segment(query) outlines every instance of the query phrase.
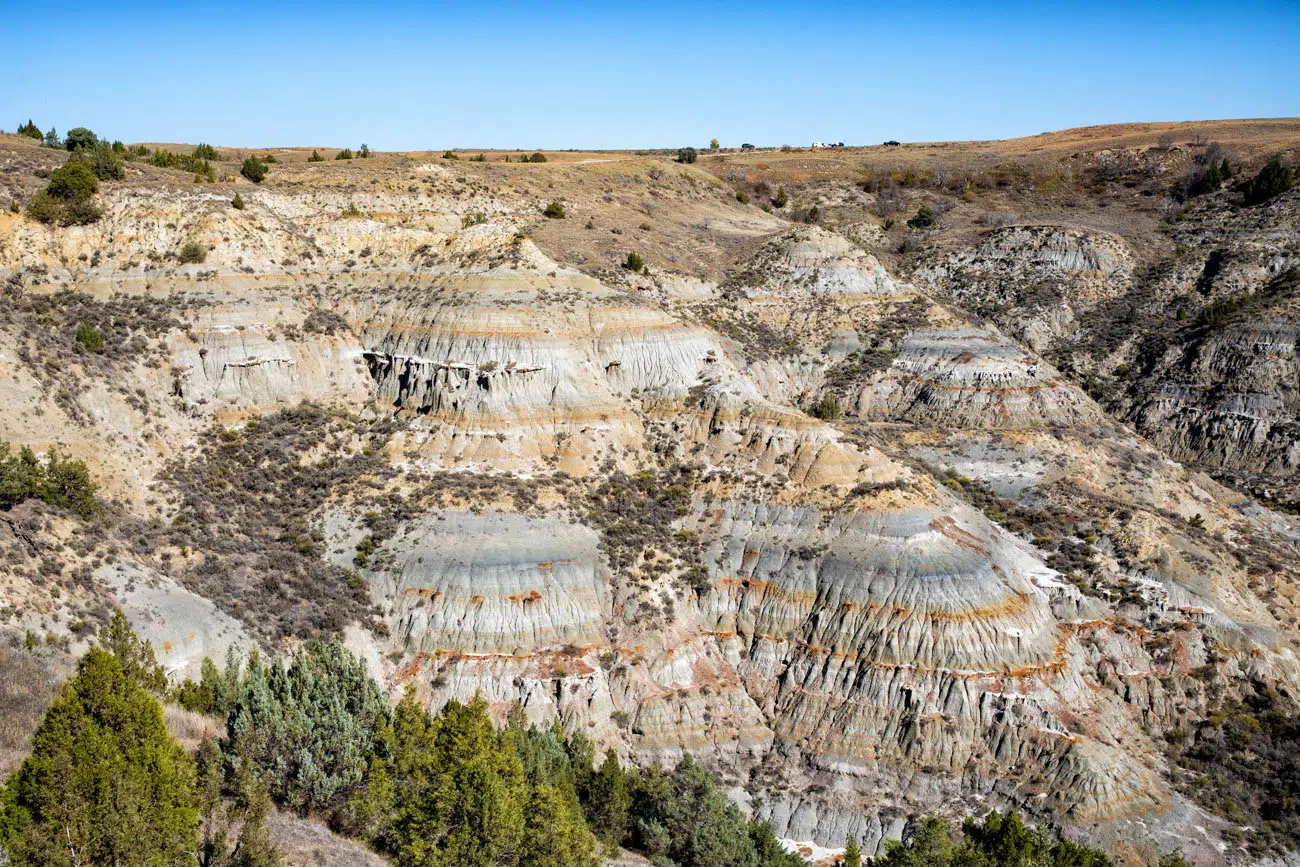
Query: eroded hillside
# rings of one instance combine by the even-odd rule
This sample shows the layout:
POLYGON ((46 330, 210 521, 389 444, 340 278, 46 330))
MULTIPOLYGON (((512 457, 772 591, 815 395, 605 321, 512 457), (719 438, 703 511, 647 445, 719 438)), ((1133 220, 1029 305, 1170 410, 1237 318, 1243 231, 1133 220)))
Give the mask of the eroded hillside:
MULTIPOLYGON (((1247 495, 1294 503, 1296 191, 1247 210, 1227 185, 1197 198, 1162 228, 1160 189, 1190 164, 1169 145, 1120 138, 1050 157, 1088 182, 1048 188, 1035 160, 1013 173, 1005 154, 979 170, 1012 180, 872 183, 879 149, 842 155, 824 172, 790 171, 788 153, 706 157, 698 167, 631 153, 523 164, 395 154, 311 164, 285 153, 264 182, 204 182, 137 163, 101 190, 102 220, 56 229, 13 213, 1 217, 0 440, 85 458, 109 508, 89 522, 29 500, 0 516, 6 629, 83 642, 120 605, 176 674, 256 640, 273 650, 318 633, 343 634, 396 695, 409 683, 432 705, 482 692, 500 717, 518 700, 535 723, 557 719, 643 763, 696 754, 786 838, 837 846, 851 833, 871 852, 927 811, 961 815, 1010 804, 1136 861, 1179 846, 1201 863, 1244 860, 1288 845, 1289 825, 1243 831, 1185 777, 1179 738, 1240 697, 1295 694, 1299 577, 1295 520, 1247 495), (1142 160, 1155 147, 1153 174, 1096 178, 1101 152, 1142 160), (904 227, 923 202, 940 211, 938 227, 904 227), (97 350, 76 337, 85 324, 104 338, 97 350), (179 261, 187 243, 202 245, 203 261, 179 261), (793 201, 777 208, 763 198, 781 188, 793 201), (1232 475, 1227 488, 1200 469, 1232 475)), ((6 190, 26 201, 61 155, 6 138, 6 190)))

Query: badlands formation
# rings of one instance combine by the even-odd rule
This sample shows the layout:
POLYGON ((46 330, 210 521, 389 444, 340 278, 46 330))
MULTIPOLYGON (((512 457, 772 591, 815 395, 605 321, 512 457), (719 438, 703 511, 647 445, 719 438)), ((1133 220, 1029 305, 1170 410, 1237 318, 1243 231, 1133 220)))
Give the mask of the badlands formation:
MULTIPOLYGON (((1175 739, 1246 689, 1295 694, 1299 579, 1295 476, 1300 459, 1296 341, 1300 190, 1245 210, 1225 190, 1195 202, 1167 229, 1056 216, 977 226, 966 198, 944 217, 953 232, 910 230, 871 216, 878 197, 849 169, 797 166, 786 154, 703 158, 701 167, 625 153, 608 162, 468 163, 415 154, 311 165, 285 152, 264 183, 195 184, 181 174, 129 163, 127 180, 105 184, 98 224, 54 229, 13 214, 0 215, 0 440, 85 458, 111 510, 93 529, 30 502, 0 516, 4 629, 81 637, 81 624, 118 604, 178 676, 255 640, 272 652, 317 632, 342 634, 395 695, 411 683, 432 706, 481 692, 502 718, 514 701, 542 725, 557 719, 642 764, 695 754, 784 838, 835 846, 854 833, 871 854, 930 811, 959 817, 1006 805, 1136 862, 1179 846, 1198 864, 1247 861, 1237 826, 1177 784, 1175 739), (822 225, 737 200, 770 172, 822 225), (1197 318, 1202 309, 1246 291, 1256 295, 1247 315, 1197 318), (72 335, 87 320, 109 339, 104 353, 81 352, 72 335), (181 265, 175 254, 187 241, 204 245, 205 261, 181 265), (644 274, 619 267, 629 251, 646 257, 644 274), (565 220, 541 216, 551 200, 564 202, 565 220)), ((27 198, 58 155, 5 138, 6 196, 27 198)), ((906 216, 936 194, 905 186, 906 216)))

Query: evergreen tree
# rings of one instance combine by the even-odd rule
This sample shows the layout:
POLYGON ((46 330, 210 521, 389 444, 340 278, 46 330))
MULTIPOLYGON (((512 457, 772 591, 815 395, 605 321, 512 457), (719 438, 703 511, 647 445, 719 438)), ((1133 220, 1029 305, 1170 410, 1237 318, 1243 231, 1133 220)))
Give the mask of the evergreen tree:
POLYGON ((141 642, 130 626, 122 610, 116 609, 102 643, 104 648, 116 657, 125 676, 133 682, 156 695, 161 695, 165 692, 167 684, 165 672, 157 660, 150 641, 141 642))
POLYGON ((32 742, 32 753, 6 787, 0 830, 5 844, 18 863, 75 867, 94 864, 171 865, 188 861, 195 846, 198 817, 194 764, 165 729, 160 704, 125 673, 116 656, 94 647, 81 658, 76 675, 46 715, 32 742))
POLYGON ((98 137, 89 129, 82 127, 72 129, 68 132, 64 141, 65 148, 69 151, 81 150, 87 151, 98 142, 98 137))
POLYGON ((44 147, 61 149, 63 146, 63 141, 58 134, 56 128, 52 127, 44 134, 44 147))
MULTIPOLYGON (((481 696, 464 705, 452 700, 436 718, 431 720, 410 690, 394 710, 391 727, 385 727, 382 752, 370 766, 365 792, 353 798, 347 811, 347 826, 360 830, 399 865, 427 867, 483 867, 518 864, 525 828, 524 811, 529 799, 524 767, 513 747, 515 733, 495 731, 481 696)), ((557 817, 563 811, 548 794, 543 807, 557 817)), ((571 824, 561 823, 559 830, 570 844, 576 841, 571 824)), ((572 815, 580 816, 577 806, 570 801, 572 815)), ((553 788, 562 802, 566 800, 560 788, 553 788)))
POLYGON ((775 837, 761 827, 764 823, 754 823, 747 819, 719 788, 712 776, 687 755, 670 775, 655 767, 642 773, 633 796, 633 814, 637 817, 632 839, 634 844, 652 856, 666 856, 682 867, 803 867, 803 858, 772 845, 775 837))
POLYGON ((18 135, 34 139, 39 141, 43 139, 43 136, 39 129, 30 118, 26 123, 18 127, 17 133, 18 135))
POLYGON ((1245 204, 1250 205, 1262 204, 1277 195, 1290 189, 1295 183, 1295 170, 1289 166, 1283 166, 1279 158, 1274 157, 1260 172, 1256 177, 1247 183, 1245 193, 1245 204))
POLYGON ((215 740, 208 740, 201 744, 196 758, 199 799, 201 814, 199 848, 196 855, 200 867, 277 867, 281 859, 265 828, 265 821, 272 804, 265 788, 248 772, 236 776, 234 799, 223 798, 225 760, 215 740), (229 837, 236 826, 239 830, 233 847, 229 837))
POLYGON ((619 845, 626 838, 630 824, 631 794, 626 775, 621 767, 616 753, 613 748, 608 748, 600 767, 592 777, 588 800, 590 821, 593 829, 602 840, 610 845, 619 845))
POLYGON ((842 867, 861 867, 861 855, 858 843, 856 837, 851 835, 846 839, 845 854, 842 863, 842 867))
POLYGON ((249 180, 255 183, 260 183, 265 177, 268 171, 266 163, 256 156, 250 156, 243 161, 241 168, 241 174, 249 180))
POLYGON ((250 656, 247 675, 227 719, 226 754, 239 771, 247 764, 266 780, 274 800, 305 813, 334 807, 362 782, 369 758, 375 752, 380 723, 388 717, 388 703, 361 661, 336 642, 312 642, 295 652, 287 668, 280 661, 267 668, 250 656))
POLYGON ((519 867, 596 867, 597 863, 595 838, 583 821, 580 807, 559 786, 543 784, 533 788, 528 801, 518 861, 519 867))
POLYGON ((72 200, 88 198, 98 192, 98 182, 91 167, 82 159, 70 157, 66 163, 51 172, 46 190, 49 194, 59 199, 72 200))
POLYGON ((64 459, 53 448, 43 464, 29 447, 23 447, 17 456, 11 456, 11 445, 0 441, 0 508, 9 508, 29 498, 37 498, 57 507, 69 510, 85 518, 93 517, 99 510, 99 504, 95 497, 95 488, 84 462, 64 459))
POLYGON ((912 228, 928 228, 934 226, 937 220, 932 210, 926 205, 922 205, 914 216, 907 221, 907 225, 912 228))
POLYGON ((85 151, 86 162, 98 180, 121 180, 125 178, 124 160, 107 141, 98 141, 85 151))

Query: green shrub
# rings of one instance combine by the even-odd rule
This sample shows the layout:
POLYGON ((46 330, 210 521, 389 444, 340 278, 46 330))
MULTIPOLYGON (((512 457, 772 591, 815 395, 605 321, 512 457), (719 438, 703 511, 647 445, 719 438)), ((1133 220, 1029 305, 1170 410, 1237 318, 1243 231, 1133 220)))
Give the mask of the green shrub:
POLYGON ((334 160, 350 160, 354 158, 353 152, 349 148, 345 148, 336 153, 334 160))
POLYGON ((346 209, 342 212, 341 216, 348 218, 358 218, 363 216, 363 213, 354 203, 350 202, 346 209))
POLYGON ((757 867, 803 867, 806 863, 798 854, 784 852, 768 823, 749 820, 729 798, 713 778, 687 754, 670 773, 653 766, 640 774, 633 792, 631 814, 634 818, 630 844, 650 856, 652 861, 664 859, 681 867, 713 867, 717 865, 753 865, 757 867))
POLYGON ((98 142, 97 136, 89 129, 82 127, 72 129, 68 132, 64 141, 64 145, 67 150, 72 151, 79 149, 88 150, 98 142))
POLYGON ((843 414, 838 400, 832 395, 828 395, 823 396, 819 401, 810 407, 809 414, 816 418, 828 421, 837 419, 843 414))
POLYGON ((927 816, 918 823, 908 841, 886 840, 884 855, 871 861, 874 867, 965 867, 970 864, 985 867, 1017 867, 1030 864, 1046 867, 1114 867, 1111 859, 1102 851, 1059 839, 1046 829, 1026 827, 1015 812, 1003 815, 994 809, 982 821, 966 818, 960 839, 946 820, 938 816, 927 816))
POLYGON ((241 174, 247 179, 255 183, 259 183, 266 177, 267 171, 266 163, 254 155, 247 158, 243 161, 241 168, 241 174))
POLYGON ((623 264, 623 268, 636 273, 640 273, 648 270, 642 258, 636 252, 630 252, 623 264))
POLYGON ((1256 177, 1247 183, 1245 190, 1245 204, 1250 205, 1261 204, 1291 188, 1295 182, 1295 169, 1290 166, 1283 166, 1279 158, 1274 157, 1260 172, 1256 177))
POLYGON ((783 187, 778 187, 777 193, 771 200, 772 205, 777 208, 784 208, 789 201, 789 197, 783 187))
POLYGON ((565 218, 566 214, 564 206, 559 201, 552 201, 546 207, 543 212, 544 216, 554 219, 561 219, 565 218))
POLYGON ((191 241, 183 245, 178 255, 180 262, 184 264, 192 264, 201 263, 206 260, 207 248, 198 242, 191 241))
POLYGON ((28 217, 38 222, 49 224, 63 224, 66 210, 64 203, 54 198, 47 191, 43 190, 36 193, 28 203, 26 207, 26 213, 28 217))
POLYGON ((937 220, 932 210, 926 205, 922 205, 914 216, 907 221, 908 226, 915 229, 929 228, 935 225, 937 220))
POLYGON ((485 154, 481 153, 476 155, 469 158, 469 161, 482 163, 487 161, 485 154))
POLYGON ((104 348, 105 342, 101 333, 97 328, 84 321, 79 324, 75 337, 76 342, 92 352, 100 352, 104 348))
POLYGON ((97 206, 93 199, 88 198, 70 201, 64 204, 62 212, 61 224, 66 226, 75 225, 86 225, 98 221, 103 215, 102 209, 97 206))
POLYGON ((215 174, 210 163, 206 160, 187 154, 180 154, 158 148, 148 160, 150 164, 160 168, 175 169, 195 173, 196 179, 203 179, 211 182, 215 180, 215 174))
POLYGON ((371 156, 371 152, 367 144, 363 143, 360 147, 357 153, 357 158, 366 159, 371 156))
POLYGON ((18 135, 38 140, 43 140, 43 134, 30 118, 25 124, 19 126, 17 130, 18 135))
POLYGON ((442 156, 443 159, 452 160, 460 160, 459 156, 454 151, 446 150, 442 156))
POLYGON ((216 149, 209 145, 201 142, 193 151, 192 158, 207 161, 219 161, 221 156, 216 149))
POLYGON ((95 497, 96 487, 90 479, 84 461, 63 459, 56 450, 51 450, 43 464, 28 447, 23 447, 17 456, 11 456, 11 444, 0 442, 0 508, 7 509, 28 499, 38 499, 51 505, 68 510, 85 518, 90 518, 99 512, 100 506, 95 497))
POLYGON ((125 178, 124 159, 108 142, 100 141, 85 152, 85 160, 98 180, 121 180, 125 178))
POLYGON ((696 162, 698 155, 696 149, 692 147, 683 147, 678 150, 677 155, 677 162, 687 164, 691 164, 696 162))
POLYGON ((525 158, 525 161, 533 163, 545 163, 548 161, 546 155, 540 152, 535 152, 530 156, 525 158))
POLYGON ((51 172, 46 190, 53 197, 67 201, 89 198, 98 192, 98 181, 91 167, 82 159, 70 157, 66 163, 51 172))
POLYGON ((320 155, 318 151, 314 150, 306 162, 321 162, 326 161, 324 157, 320 155))
POLYGON ((51 172, 46 189, 38 193, 28 204, 27 213, 29 217, 38 221, 66 226, 92 223, 102 215, 102 211, 93 203, 93 196, 98 190, 98 180, 83 154, 74 153, 65 164, 51 172))
POLYGON ((486 214, 482 212, 474 212, 476 213, 464 215, 461 222, 462 229, 477 225, 485 224, 488 218, 486 214))
POLYGON ((243 210, 246 206, 245 201, 240 193, 237 192, 234 196, 231 203, 232 207, 238 210, 243 210))
POLYGON ((743 204, 748 204, 750 201, 750 197, 744 190, 739 190, 734 194, 737 201, 743 204))

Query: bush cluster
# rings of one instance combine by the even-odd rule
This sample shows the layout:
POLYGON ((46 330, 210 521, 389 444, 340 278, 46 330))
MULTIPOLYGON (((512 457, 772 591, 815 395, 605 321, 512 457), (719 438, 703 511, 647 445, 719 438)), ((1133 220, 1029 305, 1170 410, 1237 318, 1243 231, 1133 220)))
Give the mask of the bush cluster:
POLYGON ((697 476, 697 468, 676 462, 655 472, 645 471, 630 476, 616 470, 590 492, 587 499, 587 522, 601 531, 601 545, 615 574, 650 573, 674 573, 676 578, 702 596, 709 591, 708 573, 702 562, 699 546, 692 534, 672 531, 672 523, 689 513, 692 494, 697 476))
POLYGON ((205 262, 208 250, 205 246, 197 242, 192 241, 184 244, 178 254, 179 261, 184 264, 193 264, 205 262))
POLYGON ((1291 188, 1295 182, 1295 169, 1290 166, 1283 166, 1279 158, 1275 157, 1262 169, 1258 175, 1246 184, 1244 200, 1247 205, 1261 204, 1291 188))
POLYGON ((1300 844, 1300 707, 1267 685, 1256 682, 1241 699, 1220 698, 1191 732, 1171 731, 1167 736, 1174 767, 1173 781, 1180 790, 1229 822, 1246 828, 1243 841, 1256 858, 1280 856, 1300 844))
POLYGON ((64 458, 53 448, 42 462, 29 447, 22 447, 15 456, 10 443, 0 441, 0 509, 8 509, 28 499, 36 499, 86 518, 94 517, 101 509, 96 497, 96 488, 83 461, 64 458))
POLYGON ((203 556, 187 560, 174 573, 185 586, 212 600, 221 609, 245 622, 257 634, 273 641, 292 634, 304 638, 335 635, 350 621, 377 626, 364 580, 354 572, 327 562, 323 533, 310 523, 327 498, 365 486, 370 478, 385 478, 393 472, 378 452, 388 428, 377 428, 359 453, 350 447, 355 424, 340 414, 305 404, 250 423, 239 431, 212 429, 201 438, 198 452, 169 464, 160 478, 182 498, 173 523, 163 528, 140 520, 123 532, 137 556, 150 556, 162 546, 186 547, 203 556))
MULTIPOLYGON (((1026 826, 1014 811, 1003 815, 994 809, 982 821, 966 818, 959 838, 947 821, 937 816, 926 817, 919 823, 907 843, 887 839, 884 856, 872 860, 873 867, 1020 867, 1025 864, 1040 867, 1113 867, 1113 861, 1100 850, 1058 839, 1044 827, 1033 828, 1026 826)), ((1161 867, 1173 867, 1174 862, 1161 859, 1161 867)))
POLYGON ((624 768, 611 748, 597 766, 592 742, 582 734, 528 725, 521 706, 515 704, 503 729, 495 729, 484 699, 447 703, 436 716, 427 713, 411 687, 392 711, 362 662, 335 643, 312 642, 299 649, 286 664, 265 665, 255 653, 241 674, 238 658, 228 659, 225 674, 206 661, 202 681, 181 686, 196 710, 226 712, 226 736, 220 744, 229 777, 251 779, 285 807, 327 817, 336 830, 362 840, 400 865, 492 864, 501 867, 596 867, 598 839, 610 846, 628 846, 676 867, 800 867, 802 860, 783 851, 769 825, 747 819, 705 770, 687 757, 672 771, 624 768))
POLYGON ((94 203, 94 197, 99 188, 98 178, 83 153, 73 153, 64 165, 51 171, 47 188, 34 196, 27 206, 27 215, 37 221, 65 226, 93 223, 102 216, 102 210, 94 203))
POLYGON ((907 221, 907 225, 911 228, 916 229, 921 229, 933 227, 936 223, 937 219, 931 208, 926 205, 922 205, 914 216, 907 221))
POLYGON ((254 183, 260 183, 266 176, 268 171, 266 162, 254 155, 249 157, 244 160, 241 166, 241 175, 254 183))

